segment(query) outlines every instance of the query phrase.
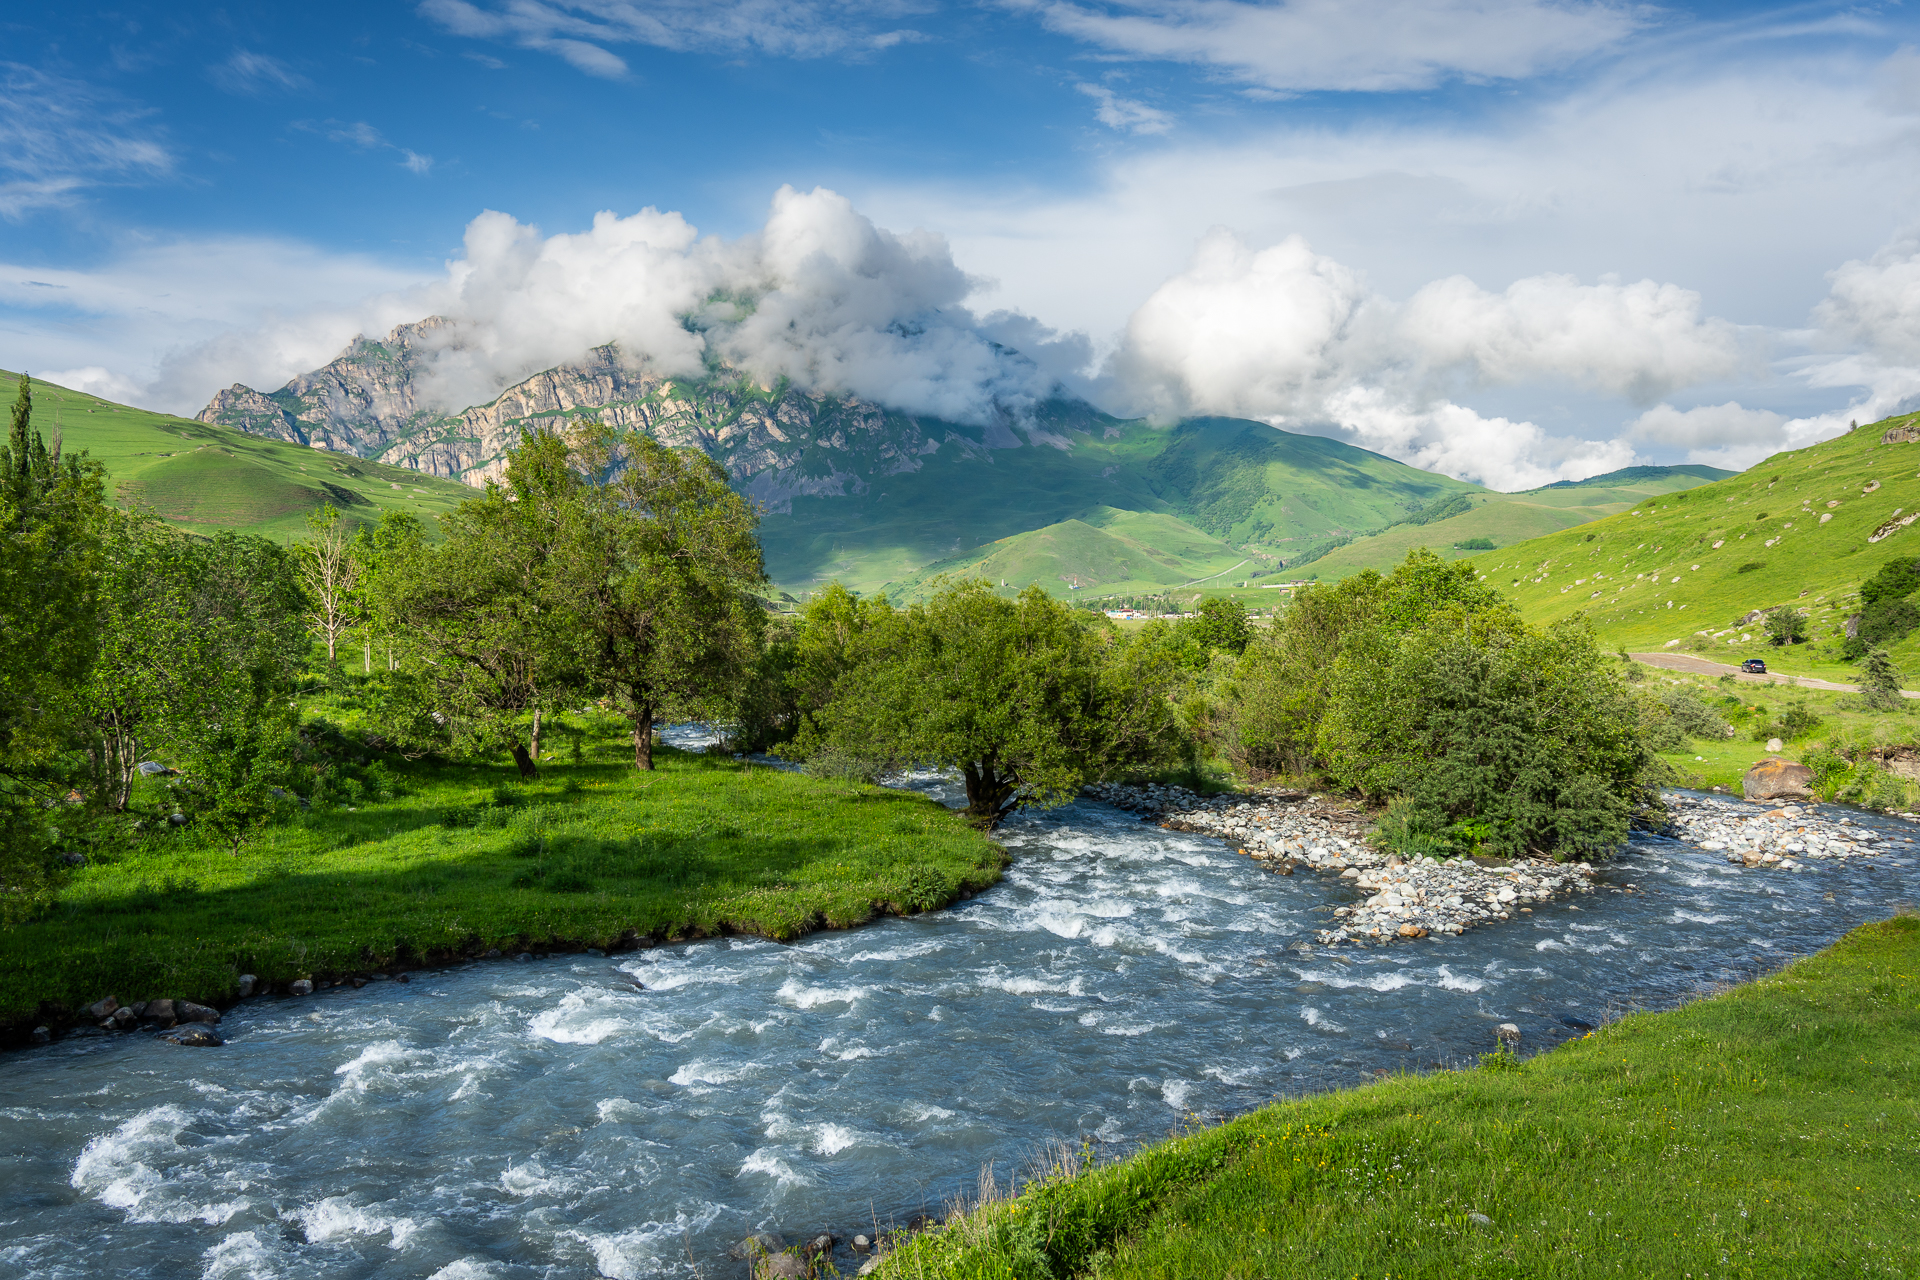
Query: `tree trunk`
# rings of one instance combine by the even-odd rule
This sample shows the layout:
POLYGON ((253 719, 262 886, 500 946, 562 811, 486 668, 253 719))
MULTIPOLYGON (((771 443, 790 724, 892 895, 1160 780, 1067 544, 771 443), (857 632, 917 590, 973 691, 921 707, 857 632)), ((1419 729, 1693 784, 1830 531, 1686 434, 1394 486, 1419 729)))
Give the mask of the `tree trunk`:
POLYGON ((523 780, 530 780, 538 777, 538 769, 534 761, 529 755, 525 747, 516 741, 511 748, 514 761, 523 780))
POLYGON ((541 711, 536 707, 532 713, 532 722, 530 738, 530 753, 536 764, 540 757, 540 745, 541 711))
POLYGON ((327 632, 327 639, 329 666, 334 665, 336 661, 336 632, 329 628, 327 632))
POLYGON ((635 709, 632 719, 635 749, 635 768, 651 772, 654 768, 652 749, 652 706, 642 706, 635 709))
POLYGON ((1017 780, 1012 776, 999 776, 992 761, 966 762, 962 767, 970 817, 996 824, 1013 807, 1010 802, 1017 789, 1017 780))
POLYGON ((363 642, 363 674, 370 675, 371 669, 371 642, 370 637, 363 642))

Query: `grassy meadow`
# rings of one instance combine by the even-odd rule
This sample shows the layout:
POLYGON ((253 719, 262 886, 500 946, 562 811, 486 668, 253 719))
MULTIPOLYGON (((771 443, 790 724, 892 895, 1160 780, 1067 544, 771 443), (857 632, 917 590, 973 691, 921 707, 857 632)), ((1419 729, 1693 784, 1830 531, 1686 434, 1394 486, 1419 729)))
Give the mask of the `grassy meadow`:
POLYGON ((1655 477, 1625 478, 1619 483, 1558 486, 1508 494, 1490 493, 1474 496, 1469 511, 1426 525, 1400 525, 1360 539, 1298 569, 1283 570, 1276 576, 1288 579, 1313 574, 1318 580, 1333 581, 1370 568, 1387 573, 1413 549, 1425 546, 1450 559, 1463 559, 1488 553, 1456 549, 1456 544, 1485 537, 1499 549, 1619 513, 1647 499, 1693 488, 1711 480, 1711 468, 1707 477, 1675 470, 1655 477))
MULTIPOLYGON (((1920 558, 1920 534, 1911 524, 1920 511, 1920 443, 1882 443, 1886 430, 1920 421, 1916 413, 1864 426, 1833 440, 1774 456, 1741 474, 1679 493, 1644 499, 1627 512, 1477 556, 1474 562, 1487 579, 1507 592, 1530 621, 1543 624, 1578 612, 1587 615, 1606 644, 1636 651, 1686 647, 1699 632, 1703 656, 1728 663, 1762 656, 1774 670, 1851 681, 1855 668, 1841 659, 1837 643, 1862 583, 1892 558, 1920 558), (1783 651, 1766 644, 1764 630, 1738 621, 1753 611, 1790 603, 1810 612, 1811 642, 1783 651)), ((1897 665, 1920 674, 1920 632, 1890 649, 1897 665)))
POLYGON ((1014 1199, 995 1198, 895 1254, 880 1274, 926 1280, 1088 1276, 1108 1280, 1597 1276, 1723 1278, 1912 1274, 1920 1264, 1920 1080, 1920 919, 1902 917, 1856 929, 1829 948, 1773 975, 1667 1012, 1632 1015, 1538 1056, 1490 1055, 1480 1065, 1276 1103, 1226 1124, 1176 1137, 1115 1164, 1080 1169, 1071 1153, 1014 1199))
MULTIPOLYGON (((214 1002, 231 996, 242 972, 279 984, 304 976, 320 980, 489 951, 605 948, 739 931, 786 940, 818 928, 848 928, 881 913, 926 910, 998 881, 1005 854, 943 805, 910 793, 804 776, 718 756, 657 748, 655 773, 637 773, 623 737, 563 723, 549 726, 548 742, 581 741, 580 758, 544 762, 540 779, 524 784, 511 765, 385 762, 357 768, 355 740, 309 726, 308 739, 333 743, 325 778, 311 810, 294 806, 232 857, 218 841, 158 821, 135 846, 76 870, 48 914, 0 934, 0 1026, 61 1018, 109 993, 126 1003, 164 995, 214 1002)), ((163 779, 144 780, 135 802, 157 820, 170 809, 163 779)))
MULTIPOLYGON (((323 503, 331 503, 350 519, 373 522, 387 509, 408 509, 429 523, 473 495, 473 490, 455 481, 164 414, 128 407, 35 379, 33 422, 50 444, 57 430, 67 451, 84 449, 107 470, 109 499, 124 508, 142 505, 172 524, 203 535, 230 528, 280 541, 307 536, 306 516, 323 503)), ((0 396, 11 405, 20 375, 0 370, 0 396)))

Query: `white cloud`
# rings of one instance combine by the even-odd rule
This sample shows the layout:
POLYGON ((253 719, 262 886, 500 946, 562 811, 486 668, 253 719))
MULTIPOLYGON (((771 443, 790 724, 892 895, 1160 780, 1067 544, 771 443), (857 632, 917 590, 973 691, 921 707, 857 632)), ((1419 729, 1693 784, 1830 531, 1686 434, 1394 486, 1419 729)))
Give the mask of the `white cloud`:
POLYGON ((799 0, 510 0, 490 6, 463 0, 422 0, 419 12, 454 33, 480 39, 503 40, 561 57, 582 71, 611 79, 625 76, 628 64, 605 46, 634 43, 678 51, 749 51, 800 58, 853 54, 886 48, 921 37, 912 29, 886 26, 889 21, 920 11, 923 6, 902 0, 870 0, 836 4, 799 0))
POLYGON ((50 75, 18 64, 0 63, 0 216, 17 219, 32 209, 72 205, 87 189, 105 184, 150 180, 171 173, 175 160, 144 111, 118 101, 84 82, 50 75))
POLYGON ((228 59, 209 68, 209 74, 216 84, 230 92, 257 96, 270 91, 291 92, 306 88, 310 82, 273 57, 243 49, 236 49, 228 59))
POLYGON ((435 162, 433 157, 396 144, 387 139, 379 129, 364 121, 348 123, 329 120, 318 127, 306 122, 297 122, 293 127, 310 131, 322 130, 328 140, 346 144, 362 150, 388 150, 398 153, 401 158, 398 164, 413 173, 424 176, 430 172, 435 162))
POLYGON ((1867 260, 1849 260, 1829 274, 1830 294, 1816 309, 1816 320, 1835 340, 1847 345, 1860 345, 1890 364, 1920 365, 1920 237, 1910 232, 1885 245, 1867 260))
POLYGON ((1120 0, 1096 4, 1026 0, 1048 27, 1119 57, 1199 64, 1266 90, 1283 93, 1319 90, 1405 90, 1429 88, 1452 79, 1492 80, 1528 77, 1614 46, 1651 20, 1651 7, 1609 3, 1554 3, 1549 0, 1287 0, 1255 4, 1242 0, 1120 0))
POLYGON ((1503 488, 1525 487, 1628 465, 1631 444, 1552 437, 1534 424, 1481 416, 1443 393, 1462 377, 1472 385, 1568 384, 1641 399, 1736 372, 1745 357, 1735 328, 1700 316, 1700 299, 1689 291, 1649 281, 1584 285, 1566 276, 1531 276, 1493 294, 1458 276, 1432 283, 1401 304, 1373 292, 1358 273, 1293 237, 1257 252, 1221 228, 1204 237, 1188 269, 1167 281, 1132 315, 1101 390, 1111 407, 1175 416, 1218 414, 1252 417, 1309 429, 1335 429, 1359 444, 1420 465, 1503 488))
POLYGON ((1140 101, 1122 97, 1107 87, 1080 82, 1075 89, 1097 101, 1096 117, 1101 123, 1118 130, 1144 135, 1163 134, 1172 129, 1173 116, 1140 101))
POLYGON ((1682 411, 1664 402, 1646 411, 1629 425, 1627 435, 1633 439, 1697 451, 1764 448, 1771 453, 1785 437, 1783 429, 1788 420, 1784 415, 1767 410, 1746 408, 1734 400, 1718 405, 1699 406, 1682 411))

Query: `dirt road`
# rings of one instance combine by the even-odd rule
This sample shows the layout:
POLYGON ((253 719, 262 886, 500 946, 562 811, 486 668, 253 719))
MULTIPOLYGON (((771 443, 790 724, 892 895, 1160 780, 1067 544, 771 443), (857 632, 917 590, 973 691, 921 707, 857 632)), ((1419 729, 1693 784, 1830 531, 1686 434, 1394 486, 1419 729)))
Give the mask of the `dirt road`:
MULTIPOLYGON (((1859 692, 1859 686, 1802 676, 1796 677, 1785 673, 1751 674, 1743 673, 1736 667, 1687 654, 1654 652, 1636 652, 1629 655, 1634 660, 1654 667, 1719 677, 1731 675, 1738 681, 1745 683, 1795 684, 1799 687, 1840 692, 1859 692)), ((1920 692, 1903 690, 1903 697, 1920 699, 1920 692)))

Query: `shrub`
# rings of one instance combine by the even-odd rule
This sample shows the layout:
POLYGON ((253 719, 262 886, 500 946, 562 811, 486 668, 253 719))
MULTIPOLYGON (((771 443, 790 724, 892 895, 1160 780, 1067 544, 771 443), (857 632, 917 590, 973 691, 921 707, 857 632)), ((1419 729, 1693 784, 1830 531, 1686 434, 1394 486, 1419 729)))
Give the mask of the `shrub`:
POLYGON ((1883 648, 1875 647, 1868 654, 1861 688, 1862 700, 1872 710, 1891 711, 1904 709, 1905 701, 1901 692, 1901 674, 1894 666, 1888 654, 1883 648))
POLYGON ((1691 738, 1705 738, 1720 739, 1727 736, 1729 726, 1719 712, 1705 702, 1692 685, 1677 685, 1658 696, 1669 713, 1671 723, 1683 734, 1691 738))
POLYGON ((1804 643, 1807 638, 1807 619, 1791 605, 1781 605, 1767 613, 1763 624, 1767 632, 1770 643, 1777 646, 1804 643))
POLYGON ((1759 561, 1750 561, 1744 563, 1737 567, 1736 572, 1743 574, 1763 568, 1763 563, 1759 561))
POLYGON ((902 883, 900 904, 910 912, 920 912, 944 905, 953 899, 956 885, 943 870, 923 862, 908 867, 902 883))
POLYGON ((1396 797, 1368 837, 1370 842, 1386 851, 1408 857, 1429 857, 1440 859, 1452 858, 1459 851, 1447 837, 1443 818, 1431 810, 1414 804, 1405 797, 1396 797))

